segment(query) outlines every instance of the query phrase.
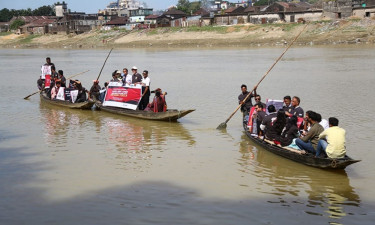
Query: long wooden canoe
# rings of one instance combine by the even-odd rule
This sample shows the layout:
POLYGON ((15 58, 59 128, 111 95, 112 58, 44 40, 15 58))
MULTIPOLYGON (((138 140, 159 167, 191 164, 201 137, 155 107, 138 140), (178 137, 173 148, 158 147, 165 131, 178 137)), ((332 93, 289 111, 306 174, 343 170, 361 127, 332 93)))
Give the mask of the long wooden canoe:
POLYGON ((41 92, 40 95, 41 101, 45 102, 49 104, 60 106, 73 109, 91 109, 95 102, 90 100, 88 101, 77 103, 73 103, 68 101, 56 100, 52 100, 49 98, 47 96, 45 92, 41 92))
POLYGON ((360 160, 355 160, 348 156, 347 155, 343 158, 338 159, 324 158, 315 157, 313 154, 303 151, 286 147, 281 147, 277 145, 270 141, 260 139, 254 136, 249 132, 246 124, 244 124, 245 133, 249 138, 251 140, 262 147, 268 151, 283 157, 305 165, 325 169, 344 169, 348 166, 355 163, 362 161, 360 160))
POLYGON ((98 108, 104 111, 108 112, 125 116, 131 117, 148 120, 164 121, 168 121, 172 122, 176 121, 180 118, 194 111, 195 111, 195 109, 183 110, 169 109, 165 112, 160 112, 156 113, 151 111, 133 110, 116 107, 107 106, 103 106, 103 105, 97 102, 96 105, 98 108))

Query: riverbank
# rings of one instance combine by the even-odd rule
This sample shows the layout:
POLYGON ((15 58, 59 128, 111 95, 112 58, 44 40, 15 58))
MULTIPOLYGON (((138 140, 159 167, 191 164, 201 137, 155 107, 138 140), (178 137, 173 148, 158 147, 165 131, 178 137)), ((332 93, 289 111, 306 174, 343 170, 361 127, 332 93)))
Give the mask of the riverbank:
MULTIPOLYGON (((161 28, 146 30, 136 30, 131 32, 123 30, 101 31, 97 30, 78 35, 67 34, 28 35, 4 34, 0 36, 0 48, 66 48, 71 49, 82 48, 86 49, 95 48, 198 48, 272 46, 284 45, 293 39, 301 30, 306 25, 302 24, 279 23, 281 24, 249 24, 230 26, 215 26, 180 28, 161 28)), ((347 19, 349 20, 327 21, 322 21, 310 23, 297 41, 297 45, 320 45, 375 44, 375 19, 347 19)))

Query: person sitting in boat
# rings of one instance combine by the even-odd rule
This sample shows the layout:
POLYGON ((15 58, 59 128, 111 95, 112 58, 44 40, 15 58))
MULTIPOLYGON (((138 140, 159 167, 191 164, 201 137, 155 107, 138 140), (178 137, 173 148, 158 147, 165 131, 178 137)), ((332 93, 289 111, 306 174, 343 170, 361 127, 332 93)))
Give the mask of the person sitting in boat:
POLYGON ((93 84, 91 88, 90 87, 89 95, 89 99, 93 99, 95 102, 95 100, 99 100, 99 98, 101 87, 100 88, 99 81, 97 80, 93 80, 93 84))
POLYGON ((341 158, 345 157, 346 151, 345 143, 345 139, 346 131, 342 128, 338 127, 339 121, 336 117, 331 117, 328 119, 329 123, 329 128, 322 132, 319 136, 319 140, 316 151, 316 157, 319 157, 320 155, 327 156, 330 158, 341 158))
POLYGON ((56 70, 55 66, 51 66, 51 81, 54 80, 58 79, 58 74, 56 70))
POLYGON ((74 89, 78 90, 77 98, 75 102, 83 102, 87 101, 87 97, 86 94, 87 90, 83 87, 82 86, 81 82, 79 81, 75 81, 74 85, 74 89))
POLYGON ((275 139, 280 143, 281 146, 287 146, 291 144, 293 140, 293 139, 298 137, 298 131, 297 122, 298 120, 296 116, 291 116, 287 121, 287 123, 280 137, 275 139))
POLYGON ((308 111, 308 114, 306 114, 305 121, 310 123, 311 125, 310 129, 304 136, 300 136, 300 138, 297 138, 295 142, 298 147, 302 150, 305 150, 310 153, 314 154, 316 153, 317 145, 319 140, 319 136, 324 130, 324 129, 318 122, 318 118, 317 113, 316 113, 312 111, 308 111))
POLYGON ((257 94, 256 96, 255 94, 255 99, 254 97, 255 100, 256 105, 258 103, 262 104, 264 109, 267 107, 265 103, 261 102, 261 96, 257 94))
POLYGON ((283 103, 283 108, 284 112, 290 112, 290 111, 292 108, 291 101, 291 97, 288 95, 283 98, 284 105, 283 103))
POLYGON ((63 70, 59 70, 58 73, 58 79, 61 80, 61 87, 66 87, 66 79, 64 75, 63 70))
MULTIPOLYGON (((277 116, 276 110, 274 105, 269 105, 267 109, 268 109, 269 114, 265 116, 265 117, 262 122, 260 126, 260 128, 263 134, 266 134, 269 129, 271 128, 272 124, 276 118, 277 116)), ((256 104, 263 104, 260 102, 256 104)))
POLYGON ((267 115, 265 111, 264 110, 263 105, 260 103, 254 104, 255 110, 253 114, 253 119, 256 120, 257 129, 257 133, 258 137, 262 136, 262 132, 261 131, 260 126, 262 122, 266 116, 267 115))
POLYGON ((241 109, 242 114, 243 112, 243 117, 246 117, 244 116, 249 115, 250 109, 251 109, 253 105, 252 102, 252 98, 256 96, 256 87, 254 87, 254 92, 252 93, 249 93, 247 90, 247 86, 244 84, 242 84, 241 87, 241 93, 238 97, 239 104, 242 104, 241 109), (244 99, 249 95, 250 94, 250 95, 246 100, 244 103, 244 99))
POLYGON ((284 111, 280 109, 277 113, 276 119, 271 122, 271 126, 266 130, 265 137, 266 138, 273 141, 274 140, 279 140, 281 136, 283 130, 286 125, 286 116, 284 111))
POLYGON ((291 105, 292 105, 291 109, 289 109, 289 112, 285 112, 288 117, 290 117, 294 115, 298 117, 303 117, 304 115, 304 110, 299 106, 300 104, 300 98, 296 96, 295 95, 292 99, 291 105))
POLYGON ((132 84, 133 84, 137 83, 142 82, 142 76, 137 72, 137 68, 138 67, 134 66, 132 68, 132 74, 133 72, 132 77, 132 84))
POLYGON ((100 91, 99 101, 102 103, 103 102, 104 102, 105 97, 107 89, 109 83, 107 81, 106 83, 105 81, 104 86, 100 91))
POLYGON ((56 97, 58 93, 61 86, 61 80, 56 80, 55 84, 56 82, 56 84, 51 90, 51 99, 56 99, 56 97))
POLYGON ((148 104, 148 105, 145 110, 146 111, 161 112, 165 112, 166 110, 166 104, 167 106, 165 99, 166 92, 162 93, 162 90, 159 88, 158 88, 154 91, 153 91, 155 94, 155 96, 152 102, 148 104))

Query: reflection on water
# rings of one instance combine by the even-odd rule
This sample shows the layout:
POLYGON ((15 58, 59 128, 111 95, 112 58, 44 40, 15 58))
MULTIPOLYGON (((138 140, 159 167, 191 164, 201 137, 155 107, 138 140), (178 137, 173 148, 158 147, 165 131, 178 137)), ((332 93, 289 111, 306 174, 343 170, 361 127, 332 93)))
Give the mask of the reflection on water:
POLYGON ((100 146, 105 150, 110 152, 117 151, 116 159, 124 162, 126 167, 136 165, 131 160, 147 160, 151 158, 153 151, 163 151, 169 140, 179 141, 183 141, 189 146, 195 145, 195 140, 188 130, 183 127, 180 123, 173 123, 149 121, 145 121, 113 115, 105 112, 97 111, 92 111, 72 110, 50 105, 40 101, 41 122, 45 128, 45 141, 48 146, 54 152, 72 150, 77 145, 83 145, 85 149, 90 148, 94 149, 100 146), (87 135, 91 136, 90 140, 87 140, 87 135))
POLYGON ((296 206, 299 207, 304 207, 304 212, 311 215, 324 216, 334 219, 339 219, 350 214, 350 207, 359 207, 361 202, 359 197, 355 192, 349 181, 348 175, 344 170, 336 171, 330 171, 308 167, 273 154, 248 140, 247 136, 243 133, 240 148, 240 152, 242 156, 239 162, 243 172, 252 174, 258 178, 256 186, 258 191, 272 195, 277 197, 277 200, 269 200, 268 202, 272 204, 279 204, 286 207, 296 206), (308 201, 301 199, 306 197, 308 201))

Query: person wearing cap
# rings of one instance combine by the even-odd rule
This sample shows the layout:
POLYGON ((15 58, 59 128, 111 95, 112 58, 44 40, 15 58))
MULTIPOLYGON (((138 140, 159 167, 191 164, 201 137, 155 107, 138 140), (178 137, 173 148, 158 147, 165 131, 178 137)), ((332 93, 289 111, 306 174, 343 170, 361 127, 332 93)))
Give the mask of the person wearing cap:
POLYGON ((122 80, 118 78, 118 74, 119 72, 121 77, 121 75, 120 71, 116 70, 112 73, 112 79, 109 81, 114 82, 119 82, 122 80))
POLYGON ((143 78, 141 83, 142 85, 142 96, 141 100, 139 104, 139 110, 144 110, 147 106, 149 102, 150 94, 150 78, 148 76, 148 71, 146 70, 144 70, 142 74, 143 74, 143 78))
POLYGON ((61 80, 58 80, 57 78, 56 82, 56 86, 53 87, 51 91, 51 99, 56 99, 56 97, 58 93, 61 86, 61 80))
POLYGON ((89 100, 90 98, 94 100, 99 100, 100 93, 101 87, 99 85, 99 81, 97 80, 93 80, 93 84, 91 88, 90 87, 89 96, 89 100))
POLYGON ((132 69, 132 74, 133 72, 132 79, 132 84, 138 83, 142 82, 142 76, 138 73, 137 72, 137 67, 133 66, 132 69))

